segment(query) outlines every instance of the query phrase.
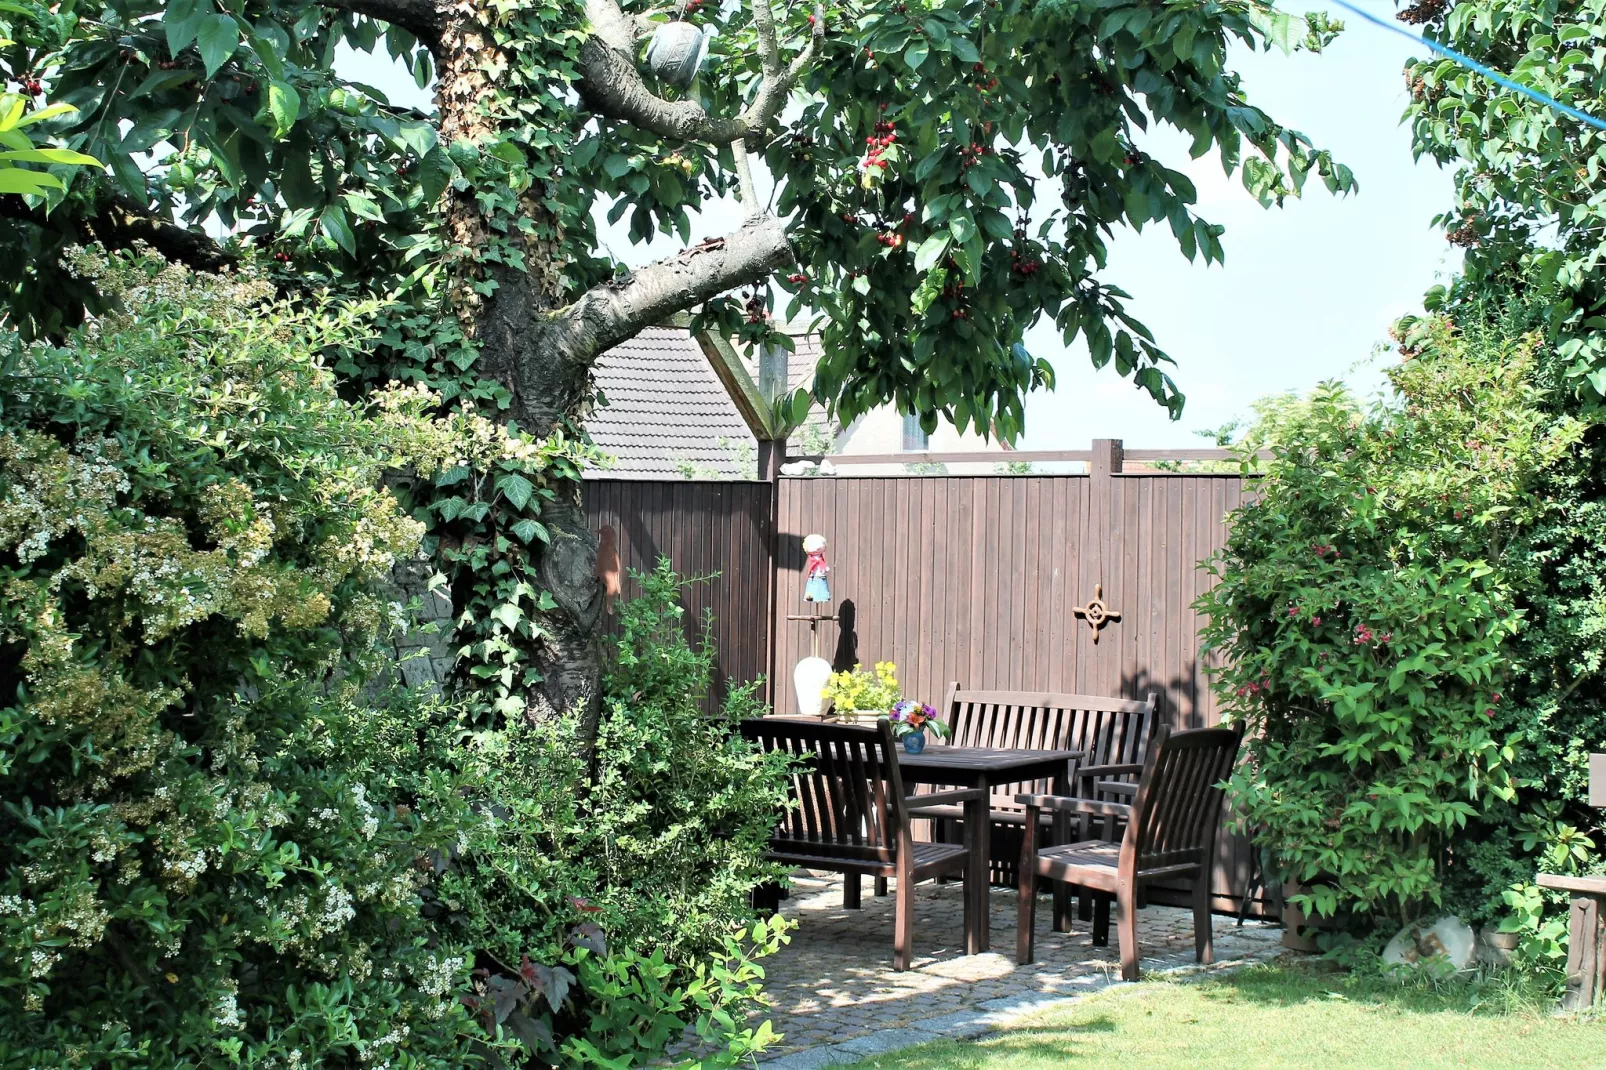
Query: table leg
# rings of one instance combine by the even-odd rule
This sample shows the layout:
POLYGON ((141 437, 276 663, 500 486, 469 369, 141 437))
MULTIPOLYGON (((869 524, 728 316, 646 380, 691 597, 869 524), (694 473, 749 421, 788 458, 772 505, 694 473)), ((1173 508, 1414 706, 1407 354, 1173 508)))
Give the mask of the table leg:
POLYGON ((978 808, 982 816, 977 828, 968 830, 971 840, 965 889, 976 921, 973 933, 967 933, 967 954, 979 954, 990 950, 990 912, 989 908, 991 823, 990 818, 990 784, 984 775, 976 786, 982 790, 982 805, 978 808))

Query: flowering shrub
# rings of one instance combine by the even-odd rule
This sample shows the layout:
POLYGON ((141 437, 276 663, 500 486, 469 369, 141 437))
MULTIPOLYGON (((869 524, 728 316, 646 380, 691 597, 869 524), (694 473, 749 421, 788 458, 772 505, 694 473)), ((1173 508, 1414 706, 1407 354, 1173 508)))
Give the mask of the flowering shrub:
POLYGON ((377 420, 341 400, 318 355, 356 344, 358 310, 257 311, 268 291, 250 280, 198 281, 153 259, 78 259, 131 310, 90 322, 57 347, 6 341, 0 388, 0 678, 10 682, 0 710, 0 1062, 34 1065, 213 1065, 223 1061, 312 1066, 329 1060, 461 1064, 466 1010, 448 997, 467 982, 465 953, 433 940, 417 904, 430 875, 419 856, 453 849, 461 807, 406 805, 382 793, 346 755, 364 753, 376 728, 413 714, 360 706, 364 659, 394 613, 376 586, 398 555, 415 553, 421 529, 379 485, 380 467, 415 445, 451 446, 404 398, 377 420))
MULTIPOLYGON (((1232 717, 1247 725, 1246 758, 1230 785, 1236 810, 1286 870, 1306 885, 1302 906, 1315 912, 1411 913, 1443 899, 1446 873, 1457 862, 1458 834, 1483 822, 1508 823, 1522 741, 1507 700, 1521 667, 1513 662, 1525 563, 1511 548, 1544 508, 1534 489, 1541 476, 1568 456, 1582 432, 1577 422, 1543 413, 1532 340, 1466 339, 1442 317, 1416 325, 1418 340, 1391 375, 1398 403, 1366 412, 1337 385, 1319 388, 1306 410, 1275 431, 1266 444, 1275 452, 1253 499, 1234 513, 1229 543, 1209 567, 1221 582, 1199 602, 1211 619, 1204 636, 1222 664, 1214 683, 1232 717)), ((1484 887, 1479 910, 1499 890, 1484 887)))
POLYGON ((848 671, 831 674, 822 693, 822 698, 840 712, 875 711, 887 711, 900 699, 901 693, 894 662, 877 662, 871 672, 858 665, 848 671))
POLYGON ((711 1050, 704 1065, 731 1065, 768 1040, 768 1026, 747 1024, 762 975, 753 960, 784 940, 783 924, 747 924, 745 891, 773 873, 761 854, 781 798, 780 771, 728 732, 747 700, 740 691, 724 720, 701 713, 712 657, 678 632, 677 580, 665 571, 645 604, 629 604, 604 732, 612 745, 588 768, 575 718, 483 726, 479 707, 425 701, 376 683, 385 632, 406 614, 383 582, 396 557, 416 553, 422 528, 382 486, 386 469, 493 471, 533 445, 465 408, 442 420, 425 418, 436 399, 419 389, 386 390, 366 409, 343 402, 321 360, 360 344, 363 308, 279 309, 251 278, 197 279, 152 258, 76 258, 129 311, 91 321, 58 347, 3 340, 0 392, 0 710, 0 1066, 389 1065, 459 1067, 499 1055, 577 1068, 652 1055, 694 1028, 711 1050))

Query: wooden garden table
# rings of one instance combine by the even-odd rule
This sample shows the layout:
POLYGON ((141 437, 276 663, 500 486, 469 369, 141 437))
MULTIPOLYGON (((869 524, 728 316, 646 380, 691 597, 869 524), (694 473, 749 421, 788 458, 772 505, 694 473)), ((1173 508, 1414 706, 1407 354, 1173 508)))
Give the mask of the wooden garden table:
MULTIPOLYGON (((910 754, 899 746, 897 756, 901 778, 906 786, 927 785, 984 789, 989 793, 996 786, 1041 779, 1052 779, 1054 795, 1070 795, 1070 764, 1086 756, 1083 750, 1032 750, 938 745, 928 747, 919 754, 910 754)), ((969 830, 979 842, 979 860, 965 878, 965 893, 973 898, 971 905, 978 923, 967 937, 967 955, 990 950, 990 924, 988 907, 990 862, 990 829, 969 830)))

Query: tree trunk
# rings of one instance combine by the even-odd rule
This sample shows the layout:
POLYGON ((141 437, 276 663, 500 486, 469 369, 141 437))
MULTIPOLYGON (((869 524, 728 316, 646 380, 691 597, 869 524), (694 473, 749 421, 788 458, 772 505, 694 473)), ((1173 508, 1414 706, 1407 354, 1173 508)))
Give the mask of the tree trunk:
MULTIPOLYGON (((594 288, 566 303, 561 231, 537 186, 523 194, 521 209, 546 241, 518 228, 491 230, 472 196, 455 195, 447 207, 448 232, 456 248, 468 251, 457 263, 451 301, 466 330, 480 344, 480 368, 506 385, 513 399, 507 416, 538 438, 560 428, 576 428, 592 393, 591 370, 596 356, 674 313, 689 309, 735 287, 761 279, 793 258, 783 224, 749 202, 750 218, 730 236, 715 238, 594 288), (524 271, 505 266, 508 258, 488 259, 475 253, 507 240, 519 242, 524 271), (498 284, 489 296, 481 296, 472 284, 487 278, 498 284)), ((531 655, 544 680, 538 692, 525 698, 527 715, 536 719, 578 710, 588 740, 593 738, 601 707, 601 657, 596 628, 605 599, 597 574, 598 537, 586 525, 579 482, 562 488, 541 515, 551 542, 532 546, 534 578, 557 605, 534 618, 541 637, 531 655)), ((817 44, 821 31, 787 71, 770 55, 761 88, 740 119, 715 121, 694 103, 662 101, 647 91, 634 67, 634 32, 613 0, 587 0, 598 37, 586 45, 581 92, 625 113, 614 115, 653 130, 663 125, 718 140, 752 135, 767 128, 817 44)), ((496 95, 490 72, 506 68, 511 58, 495 56, 491 37, 472 19, 472 6, 451 7, 435 42, 442 141, 486 142, 498 133, 484 105, 496 95)), ((774 53, 773 26, 769 26, 767 52, 774 53)), ((380 0, 347 0, 370 8, 380 0)))
MULTIPOLYGON (((564 279, 556 239, 548 242, 518 233, 527 272, 469 257, 462 261, 452 300, 466 330, 481 345, 480 369, 506 386, 514 397, 506 416, 531 435, 544 436, 565 423, 576 423, 591 392, 589 359, 551 329, 553 313, 562 304, 564 279), (498 283, 489 298, 475 293, 470 284, 485 276, 498 283)), ((541 515, 551 541, 532 545, 533 572, 558 605, 533 620, 543 634, 532 654, 544 683, 527 698, 526 715, 537 720, 573 710, 581 715, 585 740, 593 739, 601 707, 601 657, 595 629, 604 599, 596 573, 597 536, 588 529, 582 504, 580 484, 557 488, 560 496, 541 515)), ((494 133, 479 107, 493 87, 485 71, 497 68, 486 55, 494 48, 475 22, 460 16, 446 24, 438 52, 437 100, 443 141, 489 139, 494 133)), ((465 250, 484 250, 494 238, 471 195, 454 197, 447 207, 448 230, 454 241, 465 250)), ((542 203, 540 188, 532 186, 524 195, 522 208, 543 233, 556 233, 556 224, 542 203)))

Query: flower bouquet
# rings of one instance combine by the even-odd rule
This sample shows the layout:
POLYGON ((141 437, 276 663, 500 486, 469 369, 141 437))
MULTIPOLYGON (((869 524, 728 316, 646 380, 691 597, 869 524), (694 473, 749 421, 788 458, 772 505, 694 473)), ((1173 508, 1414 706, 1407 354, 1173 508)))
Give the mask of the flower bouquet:
POLYGON ((898 700, 899 690, 895 664, 891 662, 877 662, 872 673, 857 664, 853 670, 834 674, 829 678, 821 697, 832 704, 835 719, 846 722, 874 721, 878 716, 885 716, 898 700))
POLYGON ((936 717, 936 710, 928 704, 906 699, 898 702, 892 707, 886 718, 892 726, 894 737, 902 740, 905 750, 912 754, 919 754, 925 747, 927 729, 939 739, 948 737, 948 728, 936 717))

